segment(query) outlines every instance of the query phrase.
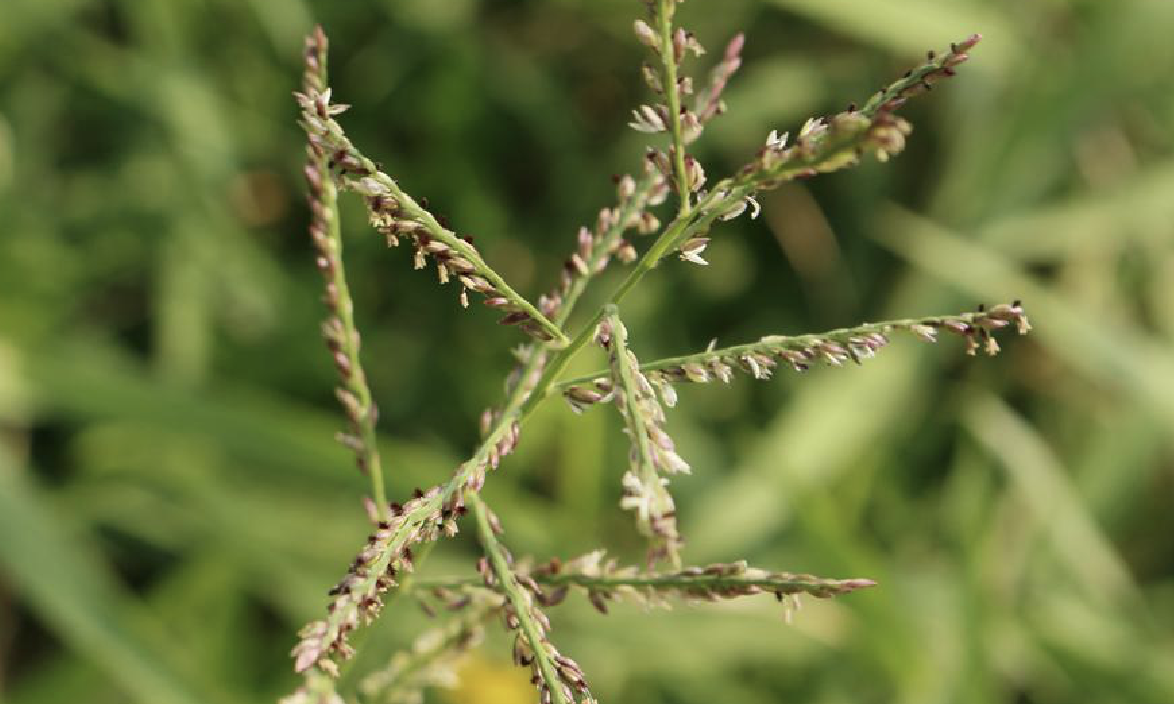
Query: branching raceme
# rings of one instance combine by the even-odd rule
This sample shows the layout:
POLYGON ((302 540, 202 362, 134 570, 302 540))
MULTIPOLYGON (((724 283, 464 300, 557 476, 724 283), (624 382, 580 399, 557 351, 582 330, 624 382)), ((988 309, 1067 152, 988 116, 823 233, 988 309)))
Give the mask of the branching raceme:
MULTIPOLYGON (((642 607, 671 608, 673 601, 708 602, 760 594, 773 594, 781 603, 802 593, 818 598, 830 598, 875 585, 874 581, 866 579, 825 579, 810 575, 770 571, 750 566, 744 561, 687 568, 671 572, 650 572, 636 566, 622 565, 603 550, 597 550, 565 563, 555 559, 534 568, 522 564, 515 568, 520 580, 543 606, 556 606, 564 601, 572 589, 582 591, 599 613, 608 614, 608 601, 627 601, 642 607)), ((462 603, 483 588, 482 582, 474 577, 435 580, 421 580, 411 586, 412 591, 429 592, 444 603, 462 603)), ((488 590, 499 591, 495 585, 489 585, 488 590)))
MULTIPOLYGON (((706 383, 714 379, 729 383, 735 371, 741 371, 758 379, 768 379, 781 362, 800 373, 821 362, 834 367, 849 361, 860 364, 888 344, 893 331, 906 332, 926 342, 937 342, 939 331, 965 338, 968 354, 975 355, 980 348, 993 357, 1001 349, 993 332, 1014 325, 1020 334, 1026 334, 1031 328, 1020 301, 972 313, 873 323, 816 334, 792 336, 766 336, 755 342, 723 348, 712 347, 699 353, 653 361, 639 366, 639 373, 657 387, 664 403, 671 407, 678 400, 673 383, 706 383)), ((618 398, 614 373, 600 372, 556 384, 550 391, 561 391, 573 410, 580 412, 589 405, 618 398)))
POLYGON ((766 379, 780 363, 801 371, 820 361, 834 366, 871 357, 897 331, 934 341, 941 330, 965 338, 969 353, 999 351, 993 333, 1012 324, 1025 334, 1030 328, 1020 302, 960 315, 876 323, 819 334, 765 337, 756 342, 641 364, 631 349, 619 305, 669 253, 699 265, 713 224, 760 210, 754 195, 789 181, 851 166, 870 153, 883 161, 901 150, 911 128, 895 111, 908 99, 953 73, 979 39, 976 35, 929 59, 859 107, 806 122, 793 141, 773 131, 751 163, 706 189, 706 171, 687 149, 725 108, 721 94, 741 63, 742 35, 730 41, 703 88, 695 92, 684 62, 704 52, 692 33, 673 25, 678 0, 646 0, 649 18, 635 21, 635 33, 655 58, 642 71, 655 100, 634 110, 632 128, 667 140, 647 149, 639 178, 618 177, 616 205, 601 210, 593 226, 580 228, 555 288, 531 304, 486 263, 469 239, 459 236, 354 146, 335 118, 348 107, 332 103, 326 77, 327 39, 319 27, 306 40, 304 87, 296 95, 308 141, 307 182, 312 213, 311 234, 326 283, 327 320, 322 327, 342 382, 338 393, 351 427, 338 439, 355 452, 360 469, 371 476, 371 497, 364 499, 374 528, 343 578, 329 593, 326 616, 305 626, 293 651, 295 669, 305 680, 284 704, 339 704, 339 663, 354 654, 347 635, 378 618, 390 589, 409 590, 431 611, 433 602, 456 616, 359 682, 364 701, 418 702, 424 687, 451 681, 458 657, 478 642, 483 623, 500 616, 514 638, 514 662, 529 669, 541 703, 594 703, 581 667, 553 644, 544 608, 558 605, 572 590, 582 591, 601 613, 616 598, 665 607, 673 600, 708 601, 772 593, 793 612, 800 594, 829 598, 874 585, 867 579, 837 580, 750 567, 744 561, 687 568, 667 476, 690 471, 667 432, 663 407, 676 404, 675 383, 729 380, 736 369, 766 379), (359 359, 360 342, 344 270, 336 199, 339 188, 361 196, 371 224, 391 245, 410 242, 418 269, 434 261, 441 283, 456 279, 464 306, 471 290, 534 339, 517 350, 518 365, 507 377, 503 404, 482 414, 482 442, 447 480, 400 503, 386 501, 375 434, 376 408, 359 359), (487 474, 514 450, 531 411, 558 391, 577 409, 611 400, 621 414, 631 443, 630 468, 616 475, 623 487, 622 507, 635 511, 638 529, 652 541, 645 566, 623 566, 599 550, 568 562, 514 560, 502 542, 502 526, 480 495, 487 474), (478 561, 479 576, 409 582, 406 578, 439 536, 453 536, 470 509, 484 556, 478 561), (565 327, 588 284, 614 260, 634 265, 605 303, 570 337, 565 327), (571 359, 593 340, 607 351, 610 369, 577 379, 560 379, 571 359), (664 228, 653 211, 672 191, 676 207, 664 228), (631 234, 655 237, 640 255, 631 234), (670 569, 653 571, 662 558, 670 569))
POLYGON ((616 406, 623 416, 632 447, 630 453, 631 469, 623 475, 622 482, 624 492, 621 507, 636 510, 639 529, 654 542, 647 561, 652 565, 661 557, 667 558, 675 568, 681 567, 680 550, 682 542, 677 529, 676 511, 672 496, 667 489, 668 479, 664 475, 690 472, 690 466, 676 453, 674 443, 663 427, 666 419, 652 386, 642 372, 638 361, 628 347, 628 334, 615 306, 609 306, 597 332, 596 340, 608 353, 611 367, 610 386, 616 406))
MULTIPOLYGON (((378 414, 359 358, 360 336, 354 322, 354 309, 342 261, 342 247, 337 209, 337 191, 326 154, 311 142, 307 147, 307 161, 304 170, 312 216, 310 230, 311 238, 318 254, 317 265, 325 280, 324 301, 329 313, 321 329, 343 384, 336 392, 351 425, 350 433, 339 433, 339 440, 354 451, 359 469, 371 477, 373 502, 382 508, 385 502, 381 461, 375 438, 375 425, 378 414)), ((327 48, 325 36, 319 27, 307 43, 303 89, 307 94, 325 91, 327 48)))

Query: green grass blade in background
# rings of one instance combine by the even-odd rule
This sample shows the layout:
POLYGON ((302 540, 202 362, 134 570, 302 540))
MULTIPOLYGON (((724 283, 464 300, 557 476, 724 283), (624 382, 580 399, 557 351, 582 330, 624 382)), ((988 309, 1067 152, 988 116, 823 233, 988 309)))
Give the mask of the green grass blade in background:
POLYGON ((0 557, 7 580, 22 592, 36 612, 62 640, 102 668, 140 703, 147 704, 196 704, 235 701, 212 691, 211 682, 199 682, 191 672, 182 672, 175 664, 183 660, 182 633, 165 634, 166 630, 137 604, 135 598, 118 586, 103 564, 97 561, 86 537, 70 534, 78 529, 67 516, 57 515, 45 504, 43 494, 32 487, 27 477, 7 453, 0 453, 0 536, 0 557))

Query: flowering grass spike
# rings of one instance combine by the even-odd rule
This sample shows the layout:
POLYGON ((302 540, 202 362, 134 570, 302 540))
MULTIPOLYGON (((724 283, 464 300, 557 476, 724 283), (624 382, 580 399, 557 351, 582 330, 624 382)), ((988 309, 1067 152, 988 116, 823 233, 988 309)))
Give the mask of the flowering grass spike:
POLYGON ((459 657, 478 644, 484 624, 500 618, 511 637, 513 661, 528 670, 541 704, 587 704, 595 702, 582 667, 554 644, 546 611, 580 591, 601 614, 621 599, 652 607, 773 595, 791 616, 801 594, 824 599, 875 586, 869 579, 832 579, 747 565, 743 560, 692 566, 677 527, 677 506, 667 488, 669 476, 712 468, 689 468, 668 434, 665 408, 677 404, 674 384, 730 380, 737 370, 762 380, 782 364, 802 372, 815 364, 862 363, 902 331, 931 342, 944 334, 963 338, 969 354, 999 352, 995 333, 1013 325, 1021 335, 1031 329, 1019 301, 963 314, 874 323, 816 334, 765 337, 755 342, 643 363, 636 359, 622 315, 623 302, 669 254, 702 266, 713 227, 744 214, 759 215, 758 193, 786 182, 852 166, 869 154, 883 161, 901 152, 912 127, 895 112, 908 100, 954 73, 980 39, 976 35, 927 60, 857 108, 808 120, 793 137, 772 130, 753 159, 733 174, 715 178, 689 149, 727 108, 722 95, 742 64, 743 35, 732 37, 699 90, 687 68, 706 52, 694 34, 674 24, 678 0, 646 0, 647 15, 633 23, 637 39, 651 55, 640 71, 653 97, 633 110, 631 127, 650 139, 633 174, 616 177, 616 201, 575 234, 555 287, 531 304, 483 259, 469 238, 459 236, 352 144, 336 119, 348 106, 334 102, 326 77, 327 37, 319 27, 307 38, 303 87, 295 94, 307 140, 306 180, 312 214, 310 232, 325 285, 325 337, 341 382, 337 393, 350 427, 339 436, 371 479, 370 495, 361 499, 373 527, 340 579, 326 594, 325 615, 305 625, 292 652, 294 670, 303 680, 283 704, 339 704, 352 701, 342 664, 356 652, 350 635, 380 619, 390 593, 411 594, 427 612, 450 611, 450 621, 418 638, 414 646, 359 679, 364 701, 419 703, 423 688, 451 680, 459 657), (516 351, 517 365, 506 379, 504 400, 481 416, 481 440, 448 477, 397 501, 387 501, 376 437, 377 408, 360 359, 360 339, 345 274, 337 193, 355 193, 366 207, 368 223, 392 245, 410 243, 417 268, 434 264, 440 283, 456 282, 461 304, 468 307, 470 291, 532 338, 516 351), (481 494, 489 474, 513 452, 534 409, 558 393, 577 411, 610 400, 621 414, 630 445, 628 468, 614 472, 622 491, 620 508, 632 511, 651 546, 645 565, 625 565, 599 549, 572 560, 515 558, 505 546, 503 526, 481 494), (470 512, 482 555, 471 573, 424 581, 413 573, 439 538, 455 536, 470 512), (586 290, 613 260, 629 266, 617 287, 569 334, 567 327, 586 290), (578 379, 563 378, 572 359, 593 340, 607 352, 610 368, 578 379))

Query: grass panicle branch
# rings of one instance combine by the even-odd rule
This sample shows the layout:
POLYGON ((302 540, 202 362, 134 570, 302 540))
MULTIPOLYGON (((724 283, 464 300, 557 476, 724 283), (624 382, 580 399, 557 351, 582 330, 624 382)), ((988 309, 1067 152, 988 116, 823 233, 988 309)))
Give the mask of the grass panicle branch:
POLYGON ((531 669, 534 683, 538 690, 542 704, 592 704, 594 700, 589 691, 583 671, 575 661, 559 652, 546 636, 551 625, 535 600, 535 592, 523 585, 513 567, 513 559, 497 538, 501 530, 500 523, 478 495, 470 495, 470 502, 477 525, 478 534, 485 556, 477 566, 487 587, 500 589, 507 602, 504 608, 504 619, 507 629, 514 633, 513 657, 516 664, 531 669))
POLYGON ((622 566, 615 559, 606 559, 604 550, 597 550, 564 564, 552 561, 533 570, 530 575, 537 584, 549 590, 546 594, 547 601, 561 601, 569 587, 585 591, 590 602, 602 613, 607 614, 607 601, 626 600, 645 607, 671 607, 670 599, 688 602, 710 602, 771 593, 780 601, 792 606, 794 598, 801 594, 822 598, 838 596, 875 585, 874 581, 866 579, 826 579, 810 575, 766 570, 749 566, 745 561, 685 568, 666 573, 647 573, 634 566, 622 566))
MULTIPOLYGON (((653 108, 642 106, 632 127, 644 129, 639 118, 642 114, 648 125, 655 126, 659 124, 669 131, 671 142, 667 157, 670 166, 665 169, 667 176, 670 172, 679 200, 680 213, 687 213, 691 206, 691 195, 704 179, 698 178, 700 166, 686 154, 687 145, 700 135, 700 126, 696 115, 682 108, 684 94, 691 91, 691 80, 680 75, 681 63, 690 49, 697 55, 703 51, 692 35, 679 28, 674 32, 673 23, 677 0, 657 0, 656 5, 649 4, 655 26, 655 42, 651 47, 659 56, 661 68, 658 86, 667 103, 653 108)), ((645 28, 637 24, 637 34, 646 34, 645 28)), ((648 29, 647 34, 651 34, 654 30, 648 29)))
MULTIPOLYGON (((581 227, 576 236, 576 246, 563 265, 557 289, 539 298, 538 304, 543 313, 560 326, 566 323, 590 281, 604 270, 614 257, 628 264, 637 258, 636 250, 624 236, 630 229, 641 235, 650 235, 659 229, 660 223, 650 209, 662 203, 667 195, 667 184, 657 170, 646 163, 644 176, 638 181, 627 175, 616 178, 617 206, 600 209, 593 228, 581 227)), ((507 402, 503 408, 512 408, 517 400, 524 401, 539 382, 548 354, 556 346, 549 342, 536 341, 517 350, 518 364, 506 379, 507 402)), ((487 433, 505 418, 504 410, 486 409, 482 416, 482 434, 487 433)), ((511 423, 519 419, 516 411, 510 418, 511 423)))
POLYGON ((604 208, 600 210, 593 228, 582 227, 577 234, 575 249, 565 262, 561 272, 558 288, 540 299, 540 307, 559 325, 564 324, 589 282, 606 268, 613 256, 626 264, 636 261, 638 255, 633 245, 623 238, 627 231, 632 230, 643 237, 655 233, 660 227, 660 222, 650 209, 664 202, 668 187, 663 175, 650 163, 645 162, 645 175, 638 181, 627 174, 616 179, 617 205, 613 208, 604 208))
POLYGON ((658 256, 676 251, 686 261, 704 265, 700 255, 708 243, 707 232, 715 222, 734 219, 750 208, 753 217, 759 212, 754 193, 776 188, 784 183, 854 166, 868 153, 883 162, 902 151, 913 127, 895 112, 910 98, 928 91, 936 82, 955 75, 957 66, 968 60, 970 51, 982 38, 976 34, 959 43, 952 44, 949 51, 940 55, 932 51, 927 54, 927 61, 877 93, 860 109, 853 103, 844 111, 827 118, 819 117, 807 120, 792 143, 788 143, 788 135, 772 131, 754 159, 735 174, 716 183, 712 190, 699 192, 696 207, 684 213, 669 227, 670 235, 658 256))
POLYGON ((295 671, 302 672, 315 668, 333 676, 338 676, 338 665, 334 658, 347 659, 354 654, 347 640, 350 632, 377 619, 383 606, 383 595, 398 583, 398 579, 414 570, 413 544, 434 542, 440 534, 455 535, 457 518, 463 513, 463 504, 453 503, 442 510, 434 510, 442 491, 437 486, 426 492, 417 491, 416 496, 403 505, 390 504, 391 518, 377 522, 364 547, 353 560, 347 573, 328 593, 331 598, 327 618, 311 622, 299 632, 300 639, 292 653, 295 660, 295 671))
POLYGON ((327 618, 312 622, 299 631, 300 640, 293 650, 296 671, 301 672, 316 667, 332 675, 337 675, 338 665, 334 658, 347 659, 354 653, 348 643, 349 633, 374 621, 380 615, 384 593, 398 585, 397 577, 414 570, 413 545, 433 543, 442 535, 451 537, 458 533, 458 519, 466 513, 466 496, 475 496, 483 485, 486 471, 497 463, 516 444, 517 423, 499 422, 484 440, 472 458, 460 466, 448 482, 425 491, 417 489, 412 499, 403 504, 389 503, 390 519, 375 523, 375 529, 341 581, 331 591, 327 618))
MULTIPOLYGON (((354 321, 354 307, 344 269, 337 203, 337 190, 331 177, 328 156, 311 141, 307 147, 307 160, 304 171, 311 214, 310 234, 317 254, 317 265, 325 280, 324 301, 329 312, 321 328, 343 385, 335 390, 350 424, 349 432, 337 434, 339 441, 354 452, 359 469, 370 477, 373 502, 380 507, 386 503, 383 482, 382 466, 375 430, 378 414, 360 358, 360 336, 354 321)), ((304 91, 320 91, 326 87, 327 40, 320 27, 306 39, 305 54, 304 91)))
MULTIPOLYGON (((749 565, 744 561, 693 566, 668 572, 650 572, 634 565, 623 565, 616 559, 607 557, 605 550, 596 550, 566 562, 555 559, 533 568, 517 570, 543 607, 557 606, 564 601, 572 589, 583 591, 597 610, 606 615, 608 601, 630 601, 640 606, 670 608, 673 601, 706 602, 772 593, 781 602, 783 597, 804 594, 817 598, 831 598, 876 585, 871 579, 830 579, 804 574, 767 570, 749 565)), ((411 587, 419 592, 432 591, 451 603, 454 594, 465 595, 482 587, 482 580, 474 578, 420 580, 411 587)))
POLYGON ((631 445, 629 454, 630 468, 622 477, 623 495, 621 507, 635 511, 640 531, 653 542, 647 560, 650 569, 661 557, 667 559, 675 569, 681 565, 680 551, 682 541, 677 527, 675 502, 668 490, 668 475, 689 472, 691 467, 677 454, 672 439, 662 427, 666 420, 654 389, 640 369, 639 362, 628 346, 628 334, 614 306, 609 306, 597 331, 596 340, 608 353, 615 405, 623 417, 631 445))
POLYGON ((336 177, 343 187, 362 196, 367 207, 370 223, 387 238, 389 246, 398 245, 401 238, 408 238, 416 248, 415 265, 422 269, 430 256, 436 260, 439 280, 444 283, 455 277, 461 285, 460 299, 463 306, 468 307, 468 290, 481 294, 486 305, 505 313, 500 323, 517 326, 536 338, 565 344, 567 340, 560 329, 506 283, 504 279, 486 263, 470 240, 460 237, 446 227, 422 205, 401 189, 398 183, 354 147, 335 118, 350 106, 331 103, 331 89, 305 86, 305 91, 294 94, 302 110, 301 122, 315 149, 329 156, 331 166, 337 169, 336 177))
MULTIPOLYGON (((755 342, 723 348, 713 348, 694 354, 657 360, 640 365, 640 370, 658 389, 666 405, 674 406, 677 398, 672 385, 676 383, 704 383, 715 380, 730 382, 735 371, 741 371, 759 379, 768 379, 781 363, 801 372, 822 361, 829 366, 840 366, 849 361, 860 364, 889 343, 892 332, 905 332, 927 342, 936 342, 941 331, 966 339, 967 354, 974 355, 980 349, 993 356, 1001 349, 993 333, 1013 325, 1021 335, 1032 329, 1021 304, 1017 301, 969 313, 872 323, 815 334, 792 336, 767 336, 755 342)), ((579 411, 592 404, 612 400, 616 395, 615 373, 601 372, 563 382, 553 389, 561 392, 574 410, 579 411)))
MULTIPOLYGON (((671 142, 666 152, 649 147, 647 157, 673 184, 678 197, 677 221, 688 218, 693 208, 694 198, 700 194, 706 180, 705 170, 699 161, 687 153, 687 147, 701 136, 706 123, 726 110, 721 96, 729 80, 740 66, 743 35, 736 35, 727 46, 722 59, 712 71, 709 85, 697 95, 693 110, 685 106, 686 97, 693 94, 693 79, 682 71, 683 60, 690 54, 700 57, 705 51, 693 33, 679 27, 674 28, 673 21, 679 0, 653 0, 647 3, 651 24, 637 19, 634 30, 639 40, 651 49, 658 59, 658 69, 644 64, 643 73, 647 84, 653 93, 663 98, 665 102, 641 106, 633 112, 634 120, 629 126, 639 131, 651 133, 667 132, 671 142)), ((705 246, 695 242, 689 251, 697 253, 705 246)), ((698 256, 693 261, 704 263, 698 256)))

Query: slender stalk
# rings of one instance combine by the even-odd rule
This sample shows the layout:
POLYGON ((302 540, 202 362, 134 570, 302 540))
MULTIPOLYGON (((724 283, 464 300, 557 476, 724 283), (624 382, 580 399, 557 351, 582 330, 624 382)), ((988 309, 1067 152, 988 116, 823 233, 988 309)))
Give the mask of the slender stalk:
MULTIPOLYGON (((828 579, 805 574, 759 571, 753 574, 713 574, 684 571, 664 574, 637 573, 614 575, 596 575, 576 573, 562 573, 554 574, 533 572, 529 575, 539 586, 555 588, 568 586, 592 590, 650 589, 657 592, 668 592, 743 595, 758 593, 805 593, 820 597, 836 595, 876 585, 872 579, 828 579)), ((425 590, 438 588, 459 589, 484 587, 480 579, 471 577, 427 580, 417 581, 415 588, 425 590)))
POLYGON ((488 509, 479 495, 470 492, 468 499, 476 521, 479 539, 500 588, 512 608, 513 613, 535 659, 535 664, 543 682, 549 690, 555 704, 574 704, 567 697, 555 664, 548 649, 543 627, 535 621, 532 611, 532 597, 523 591, 491 524, 488 509))
POLYGON ((495 295, 506 299, 514 310, 521 312, 542 331, 543 336, 561 345, 567 341, 564 333, 535 307, 510 287, 504 279, 484 261, 476 248, 444 226, 426 209, 402 189, 396 181, 379 169, 378 165, 355 147, 333 116, 348 106, 329 104, 329 90, 317 89, 296 96, 303 110, 302 123, 314 143, 347 173, 362 177, 341 179, 344 186, 369 198, 392 201, 378 208, 371 208, 373 220, 392 216, 401 223, 411 223, 411 228, 422 228, 429 241, 441 242, 456 275, 475 274, 485 280, 495 295))
MULTIPOLYGON (((622 238, 628 222, 635 216, 646 208, 653 192, 663 182, 654 171, 650 171, 641 180, 637 181, 633 194, 622 202, 614 225, 606 230, 603 237, 596 243, 592 257, 587 263, 589 275, 576 277, 563 297, 563 302, 553 319, 560 329, 564 327, 580 297, 591 281, 594 275, 601 267, 602 262, 608 258, 612 249, 622 238)), ((548 343, 547 348, 555 348, 548 343)))
POLYGON ((677 528, 675 504, 662 475, 689 471, 689 467, 676 453, 671 439, 662 427, 665 417, 651 384, 639 370, 639 361, 628 347, 627 332, 615 306, 608 305, 597 339, 609 353, 610 377, 616 387, 615 404, 624 419, 633 449, 630 455, 631 468, 623 477, 624 492, 621 507, 636 510, 638 528, 652 541, 648 562, 650 567, 661 557, 666 557, 674 568, 679 569, 681 565, 679 550, 682 542, 677 528))
MULTIPOLYGON (((335 363, 345 388, 337 392, 357 436, 343 436, 344 441, 355 453, 358 466, 370 477, 372 498, 384 519, 387 511, 382 467, 375 428, 377 412, 360 358, 360 337, 354 318, 354 306, 347 281, 343 259, 343 248, 337 204, 338 192, 330 172, 329 157, 310 143, 306 173, 313 213, 311 232, 319 257, 319 267, 327 281, 325 300, 331 314, 323 328, 324 334, 335 355, 335 363)), ((324 90, 327 83, 327 40, 319 27, 307 44, 305 86, 307 90, 324 90)))
MULTIPOLYGON (((757 364, 773 367, 780 359, 804 369, 810 361, 821 359, 837 365, 849 359, 856 361, 869 356, 888 342, 887 335, 895 331, 906 331, 926 341, 936 341, 938 330, 946 330, 967 340, 969 352, 976 352, 983 344, 991 355, 999 351, 990 333, 1015 323, 1021 335, 1031 329, 1021 305, 1017 302, 1011 305, 1001 304, 986 310, 955 315, 893 320, 866 324, 819 333, 791 336, 768 336, 752 342, 642 363, 639 368, 642 373, 671 372, 670 379, 687 381, 708 381, 709 372, 692 372, 696 369, 711 369, 715 362, 755 359, 757 364)), ((600 370, 594 373, 558 382, 548 387, 548 393, 562 393, 575 386, 597 382, 608 377, 609 370, 600 370)))
POLYGON ((685 152, 685 142, 682 129, 680 92, 677 59, 673 38, 672 20, 677 0, 658 0, 657 20, 660 37, 660 53, 663 69, 663 86, 667 102, 669 122, 671 132, 674 175, 676 187, 680 202, 679 211, 682 217, 690 212, 690 196, 691 190, 686 169, 685 152))

